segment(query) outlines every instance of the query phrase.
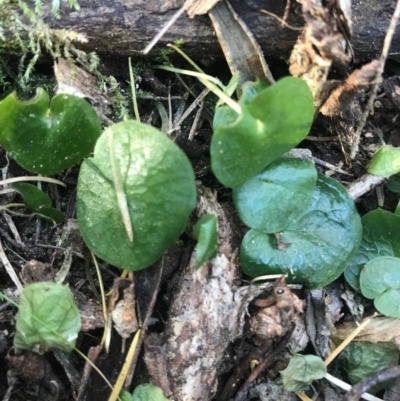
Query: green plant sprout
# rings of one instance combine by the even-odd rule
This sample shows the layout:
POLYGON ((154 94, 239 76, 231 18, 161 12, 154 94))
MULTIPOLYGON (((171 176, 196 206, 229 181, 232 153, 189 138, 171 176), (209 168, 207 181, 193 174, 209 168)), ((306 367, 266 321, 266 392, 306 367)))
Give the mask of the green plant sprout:
MULTIPOLYGON (((57 348, 67 351, 73 350, 81 356, 101 377, 111 390, 114 388, 104 375, 90 359, 74 346, 75 342, 80 330, 81 324, 79 311, 75 303, 71 292, 67 286, 50 282, 38 282, 26 285, 20 294, 20 301, 19 305, 0 291, 0 298, 8 302, 19 310, 16 316, 16 333, 14 339, 14 346, 19 349, 33 349, 42 353, 50 349, 57 348)), ((119 401, 123 400, 118 396, 119 401)))
POLYGON ((212 214, 208 214, 201 217, 194 227, 192 235, 198 242, 196 248, 196 267, 198 268, 202 266, 205 261, 216 256, 217 252, 218 245, 217 240, 217 220, 216 216, 212 214))
POLYGON ((134 390, 132 394, 123 389, 119 395, 121 401, 171 401, 165 397, 162 390, 158 387, 151 384, 142 384, 137 386, 134 390))
POLYGON ((371 174, 387 178, 395 174, 400 173, 400 148, 388 145, 384 145, 376 151, 372 158, 368 171, 371 174))
POLYGON ((280 372, 285 390, 290 391, 297 391, 308 390, 309 387, 312 381, 323 378, 327 372, 327 366, 321 358, 314 355, 307 355, 295 354, 290 360, 289 364, 286 369, 280 372), (299 372, 302 372, 300 376, 299 372))
POLYGON ((63 213, 58 210, 51 207, 52 202, 49 196, 42 191, 38 188, 30 184, 20 182, 13 185, 16 190, 21 194, 24 199, 26 208, 30 210, 34 213, 43 218, 49 219, 56 224, 60 224, 63 223, 65 218, 63 213))
POLYGON ((36 96, 32 100, 22 102, 17 98, 15 93, 11 94, 0 102, 0 114, 2 118, 2 124, 0 128, 0 143, 13 158, 25 169, 32 172, 48 175, 57 173, 79 162, 92 151, 101 131, 100 121, 93 107, 85 100, 75 96, 63 94, 56 95, 50 103, 49 97, 44 90, 38 88, 36 96))
POLYGON ((369 299, 373 299, 375 308, 384 315, 393 317, 400 318, 400 258, 391 256, 379 256, 367 262, 361 271, 360 278, 360 286, 362 294, 369 299))
POLYGON ((95 254, 114 266, 129 270, 138 270, 149 266, 157 260, 162 254, 179 236, 185 229, 189 215, 196 206, 196 190, 194 172, 186 156, 167 136, 151 126, 133 121, 128 121, 113 125, 105 130, 97 142, 94 152, 94 157, 84 160, 79 175, 77 194, 77 218, 82 235, 87 245, 95 254), (124 219, 128 213, 128 222, 124 219), (129 231, 132 227, 132 238, 129 231))
POLYGON ((331 178, 316 174, 315 168, 310 162, 283 158, 273 163, 262 172, 234 192, 235 204, 243 220, 251 229, 244 237, 241 245, 240 256, 241 267, 246 274, 252 277, 273 274, 288 274, 288 282, 300 283, 311 288, 323 287, 337 278, 343 271, 356 252, 362 237, 362 227, 360 218, 355 208, 354 203, 343 186, 331 178), (254 212, 258 213, 260 220, 256 219, 254 212), (294 171, 296 165, 301 167, 294 171))
POLYGON ((361 292, 360 283, 360 274, 365 264, 376 257, 385 256, 391 256, 400 257, 400 215, 380 209, 376 209, 367 214, 362 217, 363 233, 362 240, 359 249, 349 263, 344 272, 345 279, 356 291, 361 292))
POLYGON ((39 282, 26 285, 20 294, 20 302, 18 306, 1 292, 0 296, 19 308, 16 318, 16 333, 14 337, 14 346, 19 349, 26 349, 30 350, 35 349, 42 353, 52 348, 60 348, 66 350, 70 350, 74 348, 75 341, 81 328, 81 324, 79 311, 74 302, 72 294, 68 287, 59 284, 48 282, 39 282))

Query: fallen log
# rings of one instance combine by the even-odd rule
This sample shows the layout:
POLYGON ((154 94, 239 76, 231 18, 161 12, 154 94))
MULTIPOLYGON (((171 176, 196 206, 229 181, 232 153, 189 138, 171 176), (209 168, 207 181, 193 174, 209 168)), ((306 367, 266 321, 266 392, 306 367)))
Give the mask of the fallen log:
MULTIPOLYGON (((114 58, 132 56, 140 57, 143 49, 183 4, 185 0, 103 0, 99 2, 91 0, 79 0, 80 10, 76 11, 62 5, 61 20, 53 19, 49 10, 44 20, 53 28, 73 30, 86 35, 88 42, 78 46, 84 50, 96 51, 99 55, 114 58)), ((267 59, 271 58, 288 59, 300 31, 285 27, 276 19, 259 11, 264 9, 279 16, 283 16, 286 2, 282 0, 230 0, 231 5, 248 26, 263 50, 267 59)), ((355 61, 368 60, 379 56, 386 31, 395 6, 395 1, 364 0, 362 1, 353 1, 352 9, 353 17, 353 33, 352 44, 355 56, 355 61)), ((190 19, 184 12, 151 52, 149 56, 156 56, 165 45, 180 40, 184 41, 183 50, 193 57, 206 63, 210 59, 223 55, 208 15, 203 15, 190 19)), ((299 3, 293 2, 287 23, 301 28, 303 24, 299 3)), ((394 36, 390 56, 395 59, 400 53, 400 30, 394 36)))

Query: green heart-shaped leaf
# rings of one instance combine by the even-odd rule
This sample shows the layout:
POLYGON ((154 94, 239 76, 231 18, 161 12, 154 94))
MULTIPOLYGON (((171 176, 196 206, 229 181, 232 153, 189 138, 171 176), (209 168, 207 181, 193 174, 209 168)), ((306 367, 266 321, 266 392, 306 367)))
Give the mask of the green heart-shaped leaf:
POLYGON ((400 172, 400 148, 388 145, 384 145, 376 151, 371 161, 370 167, 368 169, 368 173, 387 178, 391 176, 400 172))
POLYGON ((328 284, 338 277, 343 271, 348 262, 353 256, 358 247, 361 240, 362 232, 361 220, 355 208, 354 203, 343 186, 331 178, 319 175, 312 202, 305 211, 282 232, 275 234, 265 234, 253 229, 248 232, 242 241, 240 259, 242 268, 245 273, 252 277, 271 274, 288 274, 288 281, 300 283, 312 288, 322 287, 328 284))
POLYGON ((0 127, 0 142, 11 156, 24 168, 29 171, 46 175, 55 174, 75 164, 91 153, 97 140, 101 133, 101 126, 97 114, 91 105, 83 99, 75 96, 63 94, 56 95, 52 100, 49 109, 49 97, 43 89, 38 89, 35 97, 28 101, 20 101, 14 92, 0 102, 0 114, 2 118, 2 123, 0 127))
POLYGON ((360 286, 362 294, 367 298, 374 299, 374 304, 377 310, 383 314, 390 317, 400 318, 400 258, 389 256, 382 256, 370 260, 363 268, 360 275, 360 286))
POLYGON ((64 220, 64 214, 58 210, 51 207, 52 203, 50 197, 38 188, 30 184, 20 182, 13 185, 16 190, 21 194, 24 199, 27 208, 33 212, 41 217, 52 220, 55 224, 61 224, 64 220))
MULTIPOLYGON (((399 358, 399 351, 398 347, 395 343, 385 342, 352 341, 341 353, 339 356, 339 361, 340 365, 346 372, 351 383, 357 383, 367 377, 374 373, 391 366, 396 366, 399 358)), ((377 389, 375 386, 375 392, 377 389)))
POLYGON ((396 288, 400 289, 400 258, 389 256, 380 256, 382 257, 377 257, 366 263, 361 272, 360 279, 361 291, 364 296, 369 299, 374 299, 387 290, 391 288, 396 288))
POLYGON ((286 369, 280 372, 282 377, 283 384, 286 391, 294 391, 307 390, 312 381, 323 378, 327 372, 327 367, 322 359, 314 355, 305 355, 295 354, 290 360, 289 364, 286 369))
POLYGON ((215 130, 211 143, 211 159, 213 172, 221 183, 228 187, 236 188, 242 185, 250 178, 259 172, 270 163, 297 145, 307 135, 313 119, 314 109, 312 94, 306 83, 301 79, 293 77, 286 77, 261 92, 247 104, 242 106, 242 113, 232 125, 221 125, 222 118, 215 130))
POLYGON ((77 206, 77 216, 82 235, 89 248, 97 255, 112 265, 129 270, 140 270, 154 263, 171 244, 175 242, 186 226, 188 218, 196 204, 196 192, 194 172, 185 154, 164 134, 150 126, 133 121, 129 121, 113 125, 104 131, 96 145, 93 158, 85 159, 82 165, 78 181, 77 206))
POLYGON ((270 164, 265 170, 249 180, 241 187, 233 191, 233 201, 240 217, 244 223, 250 227, 267 234, 280 232, 292 224, 311 202, 317 180, 317 172, 312 162, 293 158, 280 158, 270 164))
POLYGON ((196 267, 198 268, 207 260, 215 256, 217 252, 217 221, 216 216, 212 214, 208 214, 201 217, 199 221, 196 224, 193 229, 193 235, 198 241, 196 248, 196 260, 197 258, 196 267))
POLYGON ((39 344, 40 352, 45 352, 51 348, 61 348, 69 351, 73 348, 81 326, 80 314, 69 288, 59 284, 48 282, 38 282, 26 285, 20 295, 19 311, 16 316, 16 333, 14 339, 14 347, 21 349, 32 349, 39 344))
POLYGON ((346 268, 344 274, 346 280, 356 291, 360 291, 360 273, 364 265, 371 260, 380 256, 393 256, 400 257, 400 216, 381 209, 376 209, 362 217, 363 233, 361 244, 356 253, 346 268))

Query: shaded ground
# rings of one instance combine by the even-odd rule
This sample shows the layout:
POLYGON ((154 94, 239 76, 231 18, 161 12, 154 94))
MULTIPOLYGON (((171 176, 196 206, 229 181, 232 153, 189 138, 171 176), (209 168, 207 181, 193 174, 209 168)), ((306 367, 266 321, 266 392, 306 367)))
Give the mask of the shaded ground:
MULTIPOLYGON (((60 269, 65 259, 65 249, 72 247, 73 252, 71 268, 66 280, 85 305, 95 305, 91 310, 95 319, 99 303, 88 280, 84 259, 85 250, 75 231, 60 245, 62 229, 34 216, 27 216, 27 211, 22 208, 4 212, 9 214, 21 237, 21 244, 16 239, 3 215, 0 219, 0 237, 7 256, 17 274, 21 275, 23 265, 32 260, 49 264, 56 270, 60 269)), ((3 399, 13 380, 15 380, 9 400, 71 400, 80 382, 73 381, 81 377, 84 364, 77 356, 70 356, 71 368, 66 370, 60 355, 48 353, 37 361, 27 356, 22 365, 16 366, 14 360, 14 374, 7 379, 11 366, 7 355, 14 355, 12 348, 15 308, 1 301, 0 306, 0 398, 3 399), (55 390, 51 383, 52 379, 58 383, 55 390)), ((400 98, 390 89, 382 89, 375 104, 376 112, 368 124, 368 133, 362 140, 359 157, 350 165, 344 153, 348 137, 334 130, 332 121, 326 118, 318 118, 309 134, 314 138, 303 141, 299 146, 310 149, 314 157, 344 170, 347 174, 341 174, 317 163, 318 172, 330 174, 346 186, 364 174, 372 154, 381 143, 375 131, 379 127, 386 143, 399 147, 400 137, 397 121, 400 110, 400 98), (329 136, 338 138, 330 141, 329 136)), ((226 206, 231 212, 230 216, 237 238, 241 238, 247 229, 235 218, 231 203, 231 191, 221 186, 211 173, 208 149, 212 131, 206 120, 198 130, 193 140, 188 140, 188 133, 194 117, 190 116, 183 125, 182 131, 173 132, 172 137, 188 156, 194 167, 197 179, 217 193, 218 201, 226 206)), ((184 234, 176 245, 168 253, 171 263, 163 277, 160 291, 152 316, 158 321, 149 327, 149 333, 163 331, 171 300, 180 272, 175 269, 184 266, 196 242, 184 234)), ((66 219, 76 219, 75 206, 76 184, 79 169, 76 165, 56 177, 66 184, 67 188, 56 187, 50 184, 43 184, 43 190, 53 198, 53 206, 65 213, 66 219)), ((150 78, 144 77, 139 87, 155 96, 166 96, 165 90, 171 87, 171 95, 182 95, 183 89, 172 74, 156 73, 150 78), (150 83, 154 77, 158 80, 156 85, 150 83)), ((99 356, 98 364, 111 381, 115 380, 124 359, 118 334, 114 330, 110 354, 99 356)), ((383 186, 383 204, 379 204, 374 190, 355 202, 361 215, 379 207, 393 211, 398 202, 398 196, 383 186)), ((237 365, 237 357, 245 353, 248 346, 246 337, 233 345, 227 355, 226 363, 221 372, 220 382, 223 386, 230 375, 229 370, 237 365)), ((81 334, 76 346, 86 353, 90 347, 98 344, 102 335, 101 322, 97 322, 99 326, 81 334)), ((29 175, 12 160, 8 160, 4 151, 0 147, 0 163, 4 178, 29 175)), ((108 397, 105 384, 96 375, 89 380, 87 400, 102 400, 108 397)), ((161 128, 161 121, 150 100, 140 100, 141 119, 161 128)), ((103 263, 101 270, 106 290, 112 287, 114 279, 120 274, 119 270, 103 263)), ((225 81, 230 74, 222 61, 207 67, 207 72, 225 81)), ((140 356, 132 386, 149 380, 143 360, 140 356)), ((13 285, 4 269, 0 269, 0 291, 12 290, 13 285)), ((272 69, 277 77, 287 75, 286 64, 280 61, 272 64, 272 69)), ((22 201, 18 193, 2 194, 2 205, 22 201)), ((156 266, 137 275, 137 283, 149 281, 156 270, 156 266)), ((393 73, 399 66, 393 62, 386 72, 386 77, 395 83, 400 79, 393 73)), ((148 289, 144 288, 140 303, 148 304, 152 289, 150 285, 148 289)), ((348 318, 348 307, 342 303, 339 314, 343 313, 343 320, 348 318)), ((117 77, 123 90, 128 91, 126 77, 117 77)), ((96 289, 98 284, 94 270, 91 266, 90 270, 96 289)), ((173 114, 177 111, 180 104, 178 100, 173 102, 173 114)), ((300 298, 305 298, 305 291, 296 291, 300 298)), ((213 99, 207 105, 212 113, 213 99)), ((194 80, 189 83, 198 92, 194 80)), ((126 107, 130 110, 130 103, 127 99, 126 107)), ((39 271, 39 278, 43 278, 43 271, 39 271)), ((255 396, 254 400, 268 398, 255 396)), ((338 284, 343 284, 343 280, 339 277, 338 284)), ((361 104, 365 104, 365 99, 361 98, 361 104)), ((272 376, 278 373, 272 369, 272 376)))

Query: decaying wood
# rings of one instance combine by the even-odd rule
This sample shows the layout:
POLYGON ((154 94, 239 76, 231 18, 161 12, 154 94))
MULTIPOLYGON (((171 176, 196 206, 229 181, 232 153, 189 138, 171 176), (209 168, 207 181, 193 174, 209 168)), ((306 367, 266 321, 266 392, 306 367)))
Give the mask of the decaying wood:
MULTIPOLYGON (((57 28, 74 30, 87 35, 88 43, 80 45, 86 50, 97 51, 100 55, 110 57, 125 57, 138 55, 174 13, 184 4, 184 0, 169 0, 165 1, 153 0, 104 0, 100 3, 89 0, 80 0, 80 11, 70 10, 65 6, 62 7, 62 18, 58 20, 52 19, 50 9, 44 21, 57 28)), ((264 9, 280 16, 284 14, 286 2, 282 0, 249 1, 241 0, 231 0, 231 4, 238 14, 245 22, 259 43, 267 58, 289 58, 289 53, 296 41, 299 32, 283 27, 274 17, 263 14, 258 10, 264 9)), ((364 1, 353 1, 352 9, 353 17, 353 35, 352 44, 356 59, 373 59, 379 54, 396 1, 362 0, 364 1)), ((214 57, 223 55, 208 16, 202 16, 191 19, 184 13, 161 40, 158 45, 151 53, 154 57, 168 43, 182 39, 185 43, 183 49, 196 58, 205 60, 214 57)), ((400 30, 394 37, 391 53, 395 55, 400 52, 400 30)), ((302 17, 291 12, 288 21, 291 25, 303 26, 302 17)))
MULTIPOLYGON (((166 397, 182 401, 208 401, 213 398, 217 389, 219 372, 226 354, 226 350, 230 343, 243 335, 243 331, 247 308, 250 302, 264 291, 272 291, 273 287, 272 283, 239 287, 239 273, 237 261, 237 250, 232 247, 233 233, 224 210, 217 202, 215 196, 210 190, 200 187, 197 211, 198 216, 211 213, 218 217, 218 253, 216 257, 207 262, 200 268, 196 270, 196 253, 193 252, 190 262, 181 273, 174 298, 170 309, 165 331, 161 335, 151 334, 145 342, 145 361, 153 383, 162 388, 166 397)), ((301 301, 290 295, 291 299, 299 309, 301 301)), ((308 340, 301 341, 297 338, 293 341, 304 347, 308 340)))
MULTIPOLYGON (((357 341, 384 342, 395 342, 400 348, 400 320, 398 319, 387 317, 377 317, 372 320, 363 331, 361 331, 355 339, 357 341)), ((357 326, 355 322, 346 322, 336 326, 335 338, 336 337, 343 340, 348 337, 349 334, 354 331, 357 326)))
POLYGON ((210 400, 216 390, 218 373, 227 345, 240 334, 241 327, 238 323, 238 305, 235 301, 234 294, 237 288, 238 268, 236 261, 236 252, 231 247, 232 232, 224 213, 211 191, 201 188, 199 192, 198 215, 212 213, 218 216, 219 249, 216 257, 196 270, 196 257, 194 252, 189 264, 181 276, 178 292, 175 297, 171 306, 167 325, 164 335, 164 347, 157 347, 155 341, 146 348, 146 360, 158 360, 163 356, 165 360, 166 372, 155 372, 148 366, 154 380, 161 377, 168 377, 169 389, 161 382, 154 383, 161 387, 168 398, 184 401, 193 401, 210 400))

